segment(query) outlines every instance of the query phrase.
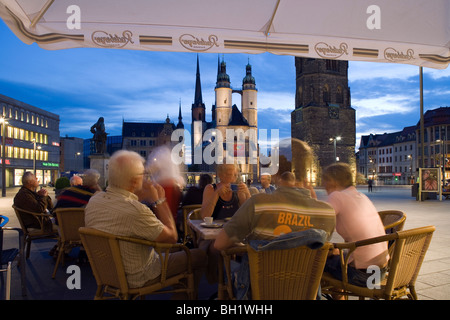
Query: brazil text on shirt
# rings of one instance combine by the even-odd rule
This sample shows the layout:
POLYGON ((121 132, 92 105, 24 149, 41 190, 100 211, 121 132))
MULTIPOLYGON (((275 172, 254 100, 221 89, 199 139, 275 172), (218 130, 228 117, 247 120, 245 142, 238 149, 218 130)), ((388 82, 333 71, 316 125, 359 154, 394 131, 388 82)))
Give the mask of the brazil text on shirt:
POLYGON ((334 230, 335 224, 335 211, 329 206, 320 204, 315 207, 272 204, 273 205, 267 204, 255 205, 255 215, 259 216, 257 225, 254 232, 262 236, 277 236, 284 233, 288 233, 294 231, 300 231, 305 229, 314 228, 325 230, 330 236, 334 230))

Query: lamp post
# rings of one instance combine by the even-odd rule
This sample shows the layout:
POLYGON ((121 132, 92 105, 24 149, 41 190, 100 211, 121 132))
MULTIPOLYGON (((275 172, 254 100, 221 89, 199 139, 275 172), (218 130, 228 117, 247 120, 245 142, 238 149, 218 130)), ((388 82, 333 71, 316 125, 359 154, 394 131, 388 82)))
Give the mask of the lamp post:
POLYGON ((35 137, 33 140, 32 138, 33 144, 33 173, 36 178, 36 150, 40 150, 41 148, 41 146, 37 146, 35 137))
POLYGON ((445 184, 445 156, 444 149, 445 147, 444 140, 438 139, 435 141, 438 142, 441 146, 440 145, 440 149, 442 156, 442 186, 446 185, 445 184))
POLYGON ((337 137, 330 138, 330 141, 333 141, 334 145, 334 160, 335 164, 337 162, 336 147, 336 142, 341 140, 341 137, 339 136, 335 136, 337 137))
POLYGON ((6 197, 6 151, 5 149, 6 139, 5 135, 6 131, 6 126, 7 122, 4 116, 3 115, 0 119, 0 123, 2 124, 2 197, 6 197))
POLYGON ((32 139, 33 143, 33 173, 35 177, 36 175, 36 139, 32 139))
POLYGON ((414 184, 414 181, 412 173, 412 169, 413 161, 412 154, 408 154, 407 157, 408 160, 409 158, 410 162, 410 176, 409 180, 410 178, 410 183, 413 184, 414 184))

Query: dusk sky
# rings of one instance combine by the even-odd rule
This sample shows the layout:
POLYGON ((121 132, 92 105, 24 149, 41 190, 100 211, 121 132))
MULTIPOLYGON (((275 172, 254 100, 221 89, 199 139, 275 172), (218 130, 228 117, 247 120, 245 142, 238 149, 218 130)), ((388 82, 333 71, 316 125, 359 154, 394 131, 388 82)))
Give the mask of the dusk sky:
MULTIPOLYGON (((168 115, 176 125, 180 100, 185 128, 190 128, 191 108, 194 98, 195 77, 197 53, 176 53, 103 49, 73 49, 50 51, 39 48, 36 44, 28 45, 20 41, 0 19, 0 93, 59 115, 60 119, 60 135, 91 138, 90 128, 101 115, 105 118, 106 131, 111 135, 121 135, 122 121, 138 121, 163 122, 168 115)), ((358 147, 361 135, 398 131, 419 121, 420 113, 419 67, 406 65, 362 62, 349 62, 349 85, 351 89, 351 105, 356 111, 356 142, 358 147)), ((260 129, 280 129, 280 138, 290 137, 290 113, 295 109, 295 72, 294 57, 269 54, 252 55, 244 54, 226 54, 219 57, 224 58, 233 88, 241 88, 247 62, 251 64, 258 91, 258 120, 260 129)), ((450 68, 439 70, 424 68, 424 110, 450 106, 450 68)), ((214 90, 217 73, 218 54, 204 53, 199 55, 203 99, 207 109, 207 121, 211 121, 211 107, 214 102, 214 90)), ((233 103, 240 107, 240 96, 233 93, 233 103)))

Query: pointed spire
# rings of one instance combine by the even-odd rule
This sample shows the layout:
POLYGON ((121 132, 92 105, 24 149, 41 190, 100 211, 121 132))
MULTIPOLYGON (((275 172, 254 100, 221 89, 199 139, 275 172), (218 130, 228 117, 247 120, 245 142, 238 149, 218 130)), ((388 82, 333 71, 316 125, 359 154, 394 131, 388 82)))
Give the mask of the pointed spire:
POLYGON ((201 83, 200 78, 199 61, 199 57, 197 53, 197 67, 196 76, 195 95, 193 107, 204 107, 202 96, 201 83))
POLYGON ((176 127, 178 129, 184 129, 184 125, 182 121, 181 104, 181 100, 180 98, 179 106, 179 110, 178 123, 176 127))
POLYGON ((216 88, 224 87, 228 88, 232 87, 230 85, 230 78, 228 74, 226 72, 226 64, 223 56, 221 64, 219 59, 218 73, 217 76, 216 88))
POLYGON ((252 74, 252 67, 249 62, 249 58, 248 60, 248 63, 246 67, 246 75, 243 79, 243 89, 255 89, 255 79, 252 74))

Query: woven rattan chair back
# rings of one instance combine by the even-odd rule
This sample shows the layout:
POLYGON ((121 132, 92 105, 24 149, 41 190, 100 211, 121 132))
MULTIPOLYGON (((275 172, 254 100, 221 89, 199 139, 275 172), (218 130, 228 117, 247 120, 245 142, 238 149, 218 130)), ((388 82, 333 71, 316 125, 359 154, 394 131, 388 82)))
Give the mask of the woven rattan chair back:
POLYGON ((398 231, 398 238, 395 242, 395 249, 389 267, 389 274, 386 282, 385 291, 385 298, 394 299, 399 298, 406 295, 413 299, 417 300, 417 295, 415 291, 415 283, 426 253, 430 244, 433 233, 435 229, 434 225, 410 230, 398 231), (409 288, 409 294, 407 290, 409 288))
POLYGON ((392 233, 397 232, 403 230, 404 225, 406 220, 406 215, 403 211, 397 210, 383 210, 385 211, 380 211, 378 212, 383 223, 383 225, 386 231, 386 233, 392 233))
POLYGON ((201 208, 201 204, 196 204, 192 205, 186 205, 182 207, 183 221, 183 234, 184 232, 183 239, 183 244, 185 244, 189 242, 193 237, 193 236, 192 232, 187 223, 189 213, 191 213, 194 209, 198 209, 201 208))
POLYGON ((55 210, 59 227, 59 231, 62 241, 67 242, 81 242, 79 231, 78 231, 80 227, 84 227, 85 223, 84 222, 85 215, 84 212, 84 208, 59 208, 55 210))
POLYGON ((80 235, 78 229, 85 226, 84 219, 85 215, 84 212, 84 208, 58 208, 55 210, 58 223, 59 236, 58 243, 58 255, 52 276, 54 279, 60 262, 64 265, 64 254, 67 248, 71 248, 79 246, 82 246, 80 235))
POLYGON ((93 273, 97 283, 97 291, 94 299, 109 299, 113 298, 126 299, 134 299, 152 294, 169 293, 186 293, 189 299, 193 299, 195 295, 194 278, 189 249, 185 246, 181 244, 172 244, 162 243, 127 237, 117 236, 104 232, 90 228, 83 227, 79 229, 80 235, 92 268, 93 273), (153 248, 160 258, 161 264, 161 275, 157 278, 138 288, 129 288, 121 254, 121 242, 133 243, 153 248), (187 265, 185 272, 170 276, 167 275, 169 256, 174 251, 182 250, 186 253, 187 259, 187 265))
POLYGON ((407 230, 401 231, 383 236, 359 241, 351 243, 335 244, 335 247, 340 249, 341 253, 341 265, 343 270, 347 269, 348 259, 342 258, 342 253, 346 250, 352 251, 359 247, 362 247, 376 243, 394 241, 393 250, 390 250, 390 259, 388 263, 388 270, 386 278, 377 286, 365 287, 353 285, 347 282, 347 275, 344 270, 343 277, 344 281, 337 280, 325 272, 322 279, 322 291, 326 293, 336 294, 348 296, 358 296, 362 298, 385 299, 389 300, 402 298, 406 296, 410 299, 417 299, 417 295, 415 289, 415 283, 426 253, 430 244, 433 233, 435 229, 434 225, 407 230))
POLYGON ((113 288, 126 295, 128 291, 128 286, 120 252, 119 244, 114 235, 97 230, 88 228, 80 228, 79 231, 85 249, 98 287, 97 293, 95 298, 100 299, 104 294, 103 290, 107 290, 107 288, 113 288))
POLYGON ((46 224, 43 222, 51 217, 46 213, 38 213, 25 210, 21 209, 14 205, 12 205, 24 234, 24 249, 26 252, 26 258, 29 258, 31 249, 31 243, 33 240, 47 238, 58 239, 58 233, 56 229, 52 229, 50 230, 46 229, 46 224), (25 225, 22 218, 22 214, 28 214, 33 216, 39 223, 41 229, 27 228, 25 225))
POLYGON ((199 208, 197 208, 193 210, 188 213, 188 219, 193 220, 202 220, 201 213, 201 207, 199 208))
POLYGON ((254 250, 249 246, 247 248, 249 259, 252 299, 259 300, 312 300, 316 299, 318 289, 325 264, 327 255, 331 244, 327 243, 322 247, 318 249, 311 249, 305 246, 282 250, 271 250, 258 252, 254 250))

